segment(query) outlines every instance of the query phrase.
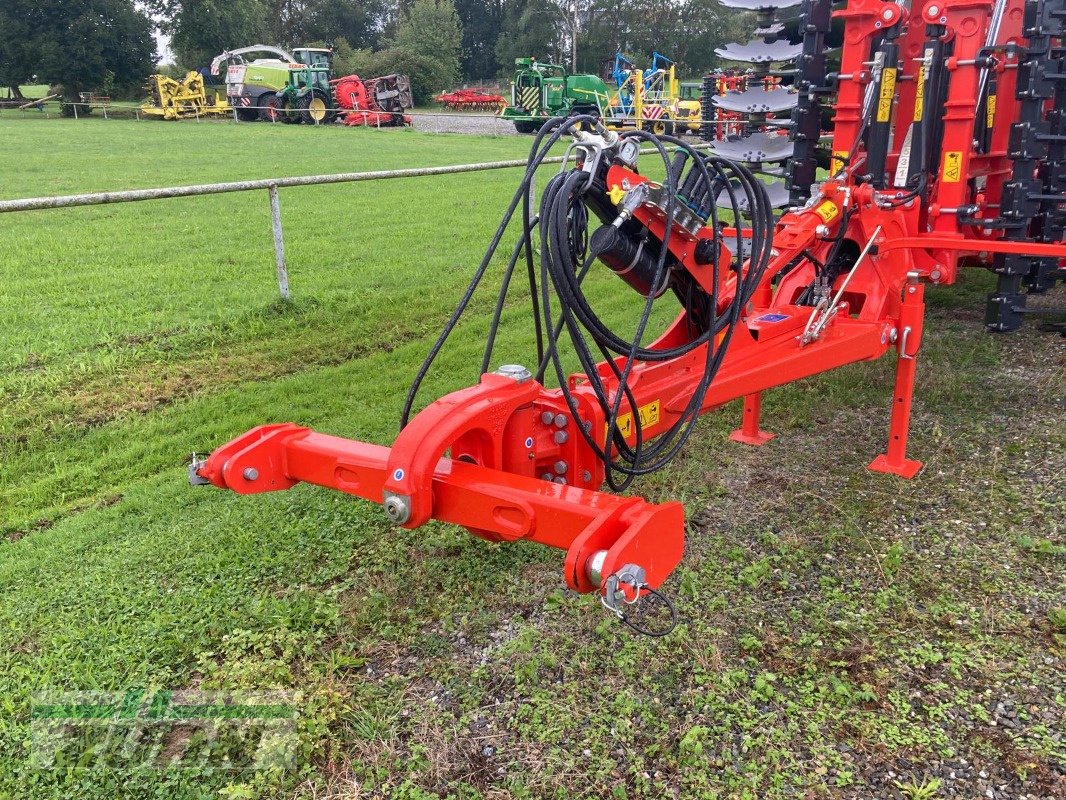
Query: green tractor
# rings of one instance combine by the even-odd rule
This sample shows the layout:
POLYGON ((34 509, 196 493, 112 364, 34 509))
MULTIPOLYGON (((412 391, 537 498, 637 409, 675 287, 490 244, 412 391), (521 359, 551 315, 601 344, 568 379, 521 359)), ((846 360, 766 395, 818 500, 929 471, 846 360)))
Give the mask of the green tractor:
POLYGON ((223 52, 212 61, 210 73, 218 76, 222 64, 227 63, 225 83, 229 102, 241 121, 265 120, 290 123, 327 124, 336 116, 336 105, 330 86, 332 51, 320 48, 301 48, 290 52, 264 44, 223 52), (246 56, 254 53, 271 57, 247 60, 246 56))
POLYGON ((536 133, 550 117, 589 114, 601 117, 609 116, 612 110, 607 86, 600 76, 585 74, 569 74, 563 66, 538 62, 531 58, 518 58, 515 63, 515 76, 511 89, 511 102, 503 111, 503 118, 511 120, 519 133, 536 133))

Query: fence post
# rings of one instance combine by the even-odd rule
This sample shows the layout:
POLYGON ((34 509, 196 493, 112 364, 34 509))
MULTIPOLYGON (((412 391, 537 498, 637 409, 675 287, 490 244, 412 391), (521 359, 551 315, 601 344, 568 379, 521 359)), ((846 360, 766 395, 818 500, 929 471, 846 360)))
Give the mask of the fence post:
POLYGON ((290 298, 290 294, 286 262, 285 257, 281 216, 278 192, 276 184, 271 184, 268 189, 270 201, 273 234, 278 285, 281 298, 287 302, 290 298))

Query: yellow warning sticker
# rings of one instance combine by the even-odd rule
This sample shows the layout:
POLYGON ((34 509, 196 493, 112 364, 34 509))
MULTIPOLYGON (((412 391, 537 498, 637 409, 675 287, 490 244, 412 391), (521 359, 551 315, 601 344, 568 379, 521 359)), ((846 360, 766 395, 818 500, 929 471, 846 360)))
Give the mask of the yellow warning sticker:
POLYGON ((944 156, 944 161, 941 180, 946 183, 958 183, 961 179, 961 167, 962 155, 961 151, 947 151, 944 156))
POLYGON ((833 175, 837 174, 843 168, 849 152, 845 150, 839 150, 837 151, 833 151, 830 167, 830 174, 833 175))
POLYGON ((827 200, 815 207, 815 212, 822 218, 825 223, 829 223, 837 217, 840 211, 832 201, 827 200))
MULTIPOLYGON (((659 423, 661 416, 661 400, 656 400, 638 408, 639 417, 642 431, 659 423)), ((632 412, 618 416, 618 428, 624 438, 629 438, 635 435, 632 412)), ((605 424, 605 437, 607 432, 605 424)))
POLYGON ((897 68, 886 68, 882 71, 881 86, 878 102, 877 122, 889 122, 891 115, 892 104, 895 92, 897 68))
POLYGON ((997 98, 995 94, 988 95, 986 106, 986 128, 990 129, 993 128, 996 110, 997 98))
POLYGON ((918 69, 916 80, 916 89, 914 110, 913 117, 913 122, 920 122, 923 117, 924 94, 926 75, 926 67, 923 62, 918 69))

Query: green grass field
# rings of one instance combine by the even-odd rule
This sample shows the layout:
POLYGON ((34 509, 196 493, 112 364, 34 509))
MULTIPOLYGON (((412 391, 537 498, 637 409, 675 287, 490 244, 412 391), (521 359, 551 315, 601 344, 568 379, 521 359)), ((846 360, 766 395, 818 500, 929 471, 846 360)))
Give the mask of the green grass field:
MULTIPOLYGON (((691 520, 685 562, 664 589, 678 602, 682 625, 662 642, 638 638, 607 618, 597 599, 563 592, 562 554, 530 545, 493 546, 439 523, 410 532, 387 525, 382 509, 313 487, 247 498, 186 485, 187 460, 262 422, 292 420, 335 434, 388 444, 410 379, 479 260, 519 176, 518 171, 281 190, 293 303, 278 302, 266 192, 0 216, 0 620, 0 797, 630 798, 923 797, 948 796, 1066 796, 1066 546, 1063 501, 1066 454, 1063 339, 1029 327, 1015 335, 993 338, 980 326, 988 275, 968 273, 959 286, 935 289, 919 372, 912 450, 927 469, 909 484, 863 469, 884 444, 892 376, 890 361, 857 365, 767 394, 763 423, 779 437, 759 450, 726 441, 740 414, 735 407, 705 419, 675 465, 636 487, 651 500, 681 499, 691 520), (38 690, 190 690, 286 689, 296 691, 297 763, 288 770, 34 768, 31 698, 38 690)), ((0 198, 524 157, 530 140, 334 128, 0 117, 6 164, 0 198)), ((493 297, 486 293, 425 386, 425 400, 473 382, 493 297)), ((523 360, 530 344, 521 289, 506 313, 498 360, 523 360)), ((601 274, 592 284, 612 320, 630 317, 632 300, 601 274)))

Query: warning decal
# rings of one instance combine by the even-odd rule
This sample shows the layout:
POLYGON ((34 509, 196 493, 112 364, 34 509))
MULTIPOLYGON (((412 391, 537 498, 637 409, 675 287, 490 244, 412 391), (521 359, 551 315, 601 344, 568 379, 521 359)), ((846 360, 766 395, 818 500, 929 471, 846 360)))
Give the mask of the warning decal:
POLYGON ((921 122, 923 115, 924 95, 926 75, 926 67, 924 62, 918 68, 916 80, 916 89, 914 110, 913 117, 913 122, 921 122))
POLYGON ((942 174, 942 181, 946 183, 958 183, 961 179, 961 167, 962 155, 961 151, 949 151, 945 153, 942 174))
POLYGON ((813 210, 822 218, 825 223, 829 223, 838 216, 839 210, 834 202, 827 200, 820 204, 813 210))
POLYGON ((890 118, 896 83, 896 68, 885 68, 882 73, 881 87, 878 102, 877 116, 876 118, 877 122, 888 122, 890 118))
MULTIPOLYGON (((641 429, 646 429, 659 423, 661 416, 661 400, 656 400, 638 408, 641 429)), ((618 416, 618 428, 624 438, 629 438, 635 435, 632 412, 618 416)))

